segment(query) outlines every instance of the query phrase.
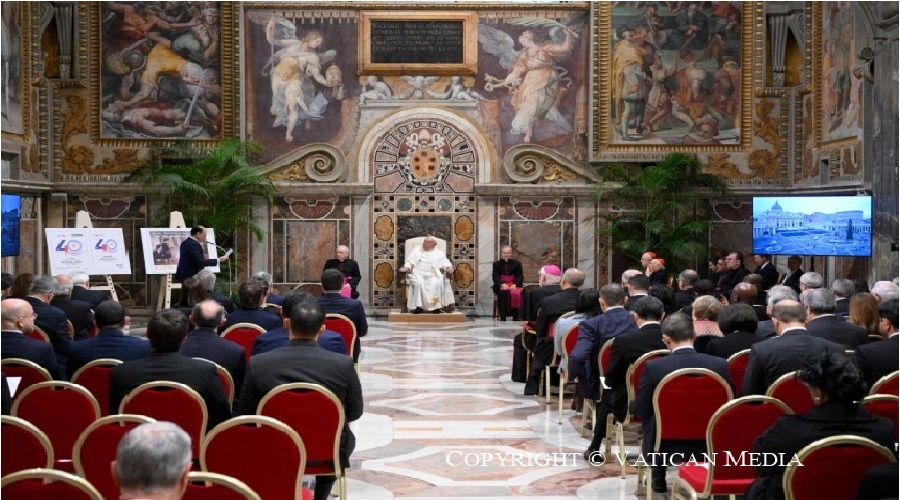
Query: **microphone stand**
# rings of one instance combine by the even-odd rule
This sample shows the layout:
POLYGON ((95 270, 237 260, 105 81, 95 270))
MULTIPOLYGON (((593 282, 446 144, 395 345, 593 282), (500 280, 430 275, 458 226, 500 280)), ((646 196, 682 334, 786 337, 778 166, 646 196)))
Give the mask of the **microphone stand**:
MULTIPOLYGON (((229 265, 228 267, 229 271, 229 296, 230 298, 232 293, 233 287, 233 277, 234 271, 233 266, 229 265)), ((235 256, 235 264, 237 260, 236 257, 236 252, 232 249, 227 249, 218 245, 213 242, 208 242, 219 250, 223 252, 223 254, 230 252, 235 256)))

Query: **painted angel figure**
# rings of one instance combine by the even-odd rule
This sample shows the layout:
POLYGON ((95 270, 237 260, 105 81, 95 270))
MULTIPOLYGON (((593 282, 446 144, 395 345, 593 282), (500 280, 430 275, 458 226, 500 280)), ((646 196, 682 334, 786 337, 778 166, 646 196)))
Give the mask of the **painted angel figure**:
POLYGON ((394 97, 397 100, 415 99, 418 100, 425 99, 427 86, 428 87, 440 79, 436 76, 424 77, 426 76, 407 76, 405 75, 400 77, 412 87, 411 90, 405 93, 394 97))
POLYGON ((513 134, 524 134, 523 142, 531 142, 535 122, 546 118, 555 123, 558 128, 569 133, 573 128, 556 106, 560 96, 561 74, 555 62, 568 56, 574 47, 577 34, 573 29, 556 21, 540 18, 518 18, 507 21, 508 23, 532 28, 522 32, 518 39, 522 49, 514 51, 515 42, 508 34, 485 24, 479 24, 479 41, 489 53, 498 57, 503 68, 509 71, 505 78, 500 79, 486 75, 485 91, 491 92, 500 87, 515 89, 511 103, 516 112, 509 131, 513 134), (546 38, 533 28, 551 28, 546 38))

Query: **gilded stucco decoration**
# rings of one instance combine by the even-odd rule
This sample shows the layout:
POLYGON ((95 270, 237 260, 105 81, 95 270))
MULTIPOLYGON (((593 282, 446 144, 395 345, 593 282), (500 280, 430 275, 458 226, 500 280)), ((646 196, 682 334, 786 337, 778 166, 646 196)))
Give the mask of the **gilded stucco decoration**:
POLYGON ((503 161, 504 170, 510 179, 518 183, 535 183, 540 181, 560 183, 575 180, 581 178, 594 182, 599 181, 599 177, 593 171, 586 169, 562 155, 552 150, 527 144, 515 146, 508 152, 503 161))
POLYGON ((388 241, 392 239, 394 234, 394 223, 392 217, 388 215, 377 216, 374 226, 374 231, 376 239, 383 241, 388 241))
POLYGON ((61 146, 63 151, 62 166, 63 173, 68 174, 88 172, 95 159, 94 151, 88 146, 81 144, 75 144, 76 137, 87 132, 87 105, 85 99, 78 95, 68 95, 66 99, 67 107, 63 115, 62 137, 61 146))
POLYGON ((776 103, 768 100, 760 100, 756 105, 757 118, 753 123, 753 135, 774 146, 772 150, 758 149, 751 152, 747 163, 756 176, 763 178, 775 178, 778 174, 778 166, 780 162, 781 150, 781 137, 779 133, 779 122, 777 117, 771 115, 776 103))
POLYGON ((382 289, 388 289, 392 286, 395 274, 393 267, 389 262, 381 262, 375 266, 373 275, 376 286, 382 289))
POLYGON ((267 167, 268 175, 272 180, 297 181, 324 183, 332 183, 344 179, 346 167, 345 155, 336 147, 326 144, 317 143, 303 147, 269 162, 267 167))

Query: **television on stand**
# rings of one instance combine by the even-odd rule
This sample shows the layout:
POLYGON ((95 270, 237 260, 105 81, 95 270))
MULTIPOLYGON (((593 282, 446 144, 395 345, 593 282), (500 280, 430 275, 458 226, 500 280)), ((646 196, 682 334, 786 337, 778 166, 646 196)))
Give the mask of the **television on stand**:
POLYGON ((753 198, 753 252, 758 254, 855 257, 872 257, 872 197, 868 195, 817 195, 813 196, 761 196, 753 198))
POLYGON ((0 197, 2 200, 0 212, 2 212, 2 246, 0 250, 0 256, 4 257, 11 256, 18 256, 20 252, 20 234, 21 212, 21 196, 12 194, 2 194, 0 197))

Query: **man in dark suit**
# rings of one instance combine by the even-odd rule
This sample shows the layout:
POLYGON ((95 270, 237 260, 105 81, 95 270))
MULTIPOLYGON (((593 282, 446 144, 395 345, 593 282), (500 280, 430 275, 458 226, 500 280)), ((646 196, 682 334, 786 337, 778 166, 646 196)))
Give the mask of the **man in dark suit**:
POLYGON ((281 326, 282 322, 281 318, 276 314, 262 308, 265 297, 265 291, 258 281, 251 278, 241 284, 238 291, 239 303, 239 309, 232 313, 227 315, 224 324, 218 329, 222 332, 231 326, 240 323, 250 323, 259 326, 267 331, 281 326))
POLYGON ((58 367, 57 373, 65 374, 66 368, 66 361, 70 347, 71 341, 68 335, 67 318, 64 311, 56 307, 50 305, 56 289, 56 281, 54 277, 43 275, 34 277, 28 296, 24 298, 32 307, 36 316, 35 324, 48 335, 53 346, 58 367))
POLYGON ((860 346, 856 349, 855 356, 856 363, 863 373, 869 389, 882 377, 900 369, 900 348, 898 342, 899 337, 898 332, 898 299, 883 301, 879 306, 880 331, 887 339, 860 346))
POLYGON ((147 337, 150 342, 152 354, 146 358, 126 362, 113 368, 110 377, 110 412, 117 415, 121 401, 133 390, 144 383, 159 381, 168 381, 182 383, 198 392, 205 402, 208 414, 207 431, 231 417, 231 412, 225 392, 214 365, 206 361, 187 357, 181 354, 179 350, 188 330, 188 318, 180 311, 173 309, 157 311, 150 320, 147 327, 147 337))
MULTIPOLYGON (((350 422, 357 420, 362 415, 364 406, 361 385, 351 358, 324 350, 317 345, 316 337, 324 331, 325 312, 317 302, 305 301, 294 306, 289 319, 290 341, 286 346, 256 356, 252 356, 241 394, 240 414, 255 415, 260 400, 274 388, 282 384, 297 382, 321 384, 335 395, 343 407, 345 415, 345 425, 341 435, 340 452, 341 466, 350 467, 349 457, 355 446, 355 438, 349 427, 350 422)), ((318 476, 315 489, 315 500, 326 500, 335 480, 335 476, 318 476)))
POLYGON ((842 318, 835 315, 835 301, 833 293, 829 290, 824 288, 807 290, 804 294, 802 300, 807 309, 807 323, 806 327, 810 334, 843 345, 845 349, 855 350, 860 345, 869 343, 868 332, 864 327, 849 322, 842 318))
POLYGON ((368 331, 368 325, 363 304, 358 300, 341 296, 340 291, 344 281, 343 275, 337 269, 328 269, 322 272, 321 281, 324 293, 318 298, 318 302, 326 313, 342 314, 351 320, 355 324, 357 336, 353 348, 353 356, 354 362, 358 362, 360 351, 360 338, 366 336, 368 331))
POLYGON ((201 285, 207 292, 209 298, 219 303, 224 309, 226 313, 232 313, 237 309, 236 305, 231 298, 215 290, 216 274, 205 268, 196 275, 201 285))
POLYGON ((741 252, 730 252, 726 258, 726 265, 727 269, 724 274, 720 277, 716 287, 717 296, 730 297, 733 288, 745 278, 750 273, 743 263, 744 257, 741 252))
POLYGON ((763 276, 763 282, 761 287, 760 285, 761 290, 767 290, 776 284, 778 277, 778 272, 774 265, 770 262, 771 256, 766 254, 755 254, 753 258, 756 265, 754 273, 763 276))
POLYGON ((768 319, 765 305, 757 305, 758 293, 757 286, 751 283, 745 282, 741 282, 736 285, 732 292, 730 299, 730 303, 742 303, 750 306, 753 310, 757 317, 757 321, 764 321, 768 319))
POLYGON ((538 279, 539 287, 523 292, 522 303, 522 309, 520 312, 520 319, 527 321, 535 321, 537 317, 537 313, 544 299, 549 296, 558 293, 562 290, 560 284, 562 274, 558 266, 554 265, 545 265, 539 271, 539 277, 538 279))
POLYGON ((111 299, 107 292, 98 290, 91 290, 89 281, 90 277, 85 273, 79 272, 71 275, 73 288, 72 289, 71 298, 74 300, 79 300, 90 303, 92 308, 96 308, 102 302, 111 299))
POLYGON ((344 278, 344 283, 348 285, 351 290, 351 294, 350 298, 358 299, 359 295, 357 288, 361 280, 361 275, 358 263, 354 260, 349 258, 349 248, 344 245, 339 245, 336 250, 336 258, 327 260, 323 268, 323 272, 329 269, 336 269, 341 272, 344 278))
POLYGON ((67 373, 70 378, 80 368, 90 362, 98 359, 107 358, 115 359, 125 362, 145 358, 151 354, 151 348, 149 342, 142 338, 125 335, 122 330, 125 322, 126 310, 120 303, 113 301, 106 301, 97 306, 94 316, 98 332, 96 337, 72 343, 67 361, 67 373))
POLYGON ((691 306, 696 296, 694 289, 694 285, 699 278, 698 274, 695 270, 687 269, 680 273, 677 282, 678 287, 675 293, 675 304, 676 308, 681 309, 685 307, 691 306))
POLYGON ((793 255, 787 258, 787 264, 788 270, 782 279, 781 284, 792 288, 798 295, 801 291, 799 287, 800 281, 800 277, 805 273, 801 268, 803 258, 797 255, 793 255))
POLYGON ((80 300, 71 299, 71 295, 73 288, 69 275, 60 275, 55 277, 56 281, 56 289, 50 305, 58 308, 64 311, 68 319, 72 324, 74 331, 74 340, 82 340, 88 338, 90 329, 94 326, 94 315, 91 304, 80 300))
POLYGON ((772 312, 774 305, 783 300, 799 300, 797 293, 792 288, 782 285, 774 285, 767 293, 766 311, 767 319, 758 321, 757 328, 755 334, 762 339, 767 339, 776 336, 775 326, 771 318, 772 312))
POLYGON ((601 425, 600 422, 606 422, 607 416, 611 411, 617 421, 623 422, 627 413, 627 395, 626 376, 628 367, 642 355, 651 351, 667 348, 662 339, 661 322, 664 316, 664 305, 657 297, 647 296, 636 299, 631 314, 638 328, 617 336, 612 342, 609 365, 604 372, 604 384, 612 389, 605 391, 596 409, 598 425, 594 428, 593 440, 583 455, 589 461, 591 455, 599 451, 602 441, 605 437, 606 425, 601 425))
POLYGON ((181 243, 179 253, 179 257, 174 279, 179 282, 196 275, 204 268, 210 266, 215 266, 217 262, 224 262, 228 258, 224 255, 218 258, 207 258, 204 252, 206 248, 206 229, 202 226, 195 226, 190 229, 190 236, 181 243))
POLYGON ((636 300, 649 294, 650 280, 645 274, 633 274, 628 280, 627 291, 627 300, 624 304, 625 309, 630 311, 636 300))
POLYGON ((219 336, 215 328, 224 322, 225 315, 224 308, 214 300, 205 300, 195 305, 190 314, 189 321, 195 327, 188 334, 179 351, 183 356, 207 359, 220 365, 228 371, 232 377, 236 390, 242 385, 247 362, 244 348, 236 343, 219 336))
MULTIPOLYGON (((289 342, 289 330, 284 326, 270 330, 256 337, 251 354, 253 356, 276 349, 285 345, 289 342)), ((327 329, 316 339, 319 346, 326 350, 340 354, 348 355, 345 342, 340 334, 327 329)), ((281 310, 283 320, 288 320, 295 305, 301 302, 308 301, 317 302, 316 298, 308 292, 301 290, 295 290, 285 296, 281 310)))
POLYGON ((2 341, 0 341, 0 355, 2 359, 13 358, 19 358, 34 362, 48 371, 53 378, 59 380, 64 379, 57 363, 53 347, 48 343, 26 337, 25 334, 32 331, 35 319, 31 304, 21 299, 8 298, 0 302, 0 322, 2 322, 2 341))
POLYGON ((650 260, 649 272, 651 273, 647 275, 651 285, 659 284, 668 286, 668 275, 665 270, 664 263, 662 259, 655 258, 650 260))
POLYGON ((599 396, 599 370, 597 362, 601 346, 607 341, 623 333, 638 328, 631 315, 624 307, 626 297, 624 289, 618 284, 611 283, 601 287, 599 302, 603 313, 580 323, 576 345, 569 357, 569 373, 573 375, 578 382, 579 394, 586 398, 597 400, 599 396))
POLYGON ((824 352, 845 352, 841 345, 809 334, 804 325, 807 315, 805 307, 799 301, 787 299, 780 301, 773 306, 772 320, 778 336, 752 345, 750 359, 745 374, 741 396, 764 395, 768 387, 779 377, 787 373, 803 368, 805 362, 809 357, 824 352))
POLYGON ((506 321, 506 317, 511 315, 510 308, 511 294, 510 290, 523 287, 524 281, 523 267, 520 262, 512 258, 512 249, 509 245, 505 245, 501 248, 500 259, 492 264, 492 290, 497 296, 497 311, 500 321, 506 321))
POLYGON ((265 291, 265 296, 263 304, 273 304, 279 306, 283 303, 283 296, 276 293, 274 293, 273 274, 263 271, 258 271, 251 276, 251 280, 256 280, 265 291))
POLYGON ((585 278, 584 273, 575 268, 569 268, 565 273, 560 282, 561 291, 545 298, 542 302, 535 324, 535 334, 531 372, 524 388, 524 395, 537 395, 539 383, 544 367, 551 363, 554 355, 554 342, 549 330, 559 317, 568 312, 575 311, 580 287, 583 283, 585 278))
POLYGON ((850 298, 854 291, 854 284, 852 280, 846 279, 835 279, 831 285, 831 290, 835 298, 835 314, 842 317, 847 318, 849 317, 849 310, 850 298))
POLYGON ((751 348, 754 343, 764 340, 755 334, 757 328, 758 320, 753 307, 743 303, 735 303, 729 305, 722 310, 718 318, 719 329, 724 333, 723 337, 713 337, 706 345, 703 353, 727 359, 732 355, 743 350, 751 348))
MULTIPOLYGON (((686 368, 706 368, 718 374, 731 384, 730 374, 727 363, 724 359, 697 352, 692 348, 695 337, 691 318, 683 313, 676 313, 664 320, 662 324, 662 339, 672 354, 668 356, 648 361, 641 376, 633 410, 636 417, 642 418, 642 454, 652 453, 656 437, 656 426, 653 405, 653 392, 664 377, 675 370, 686 368)), ((705 452, 705 440, 694 441, 661 442, 659 452, 701 453, 705 452)), ((653 492, 664 493, 667 489, 665 478, 666 465, 651 467, 651 480, 653 492)))

